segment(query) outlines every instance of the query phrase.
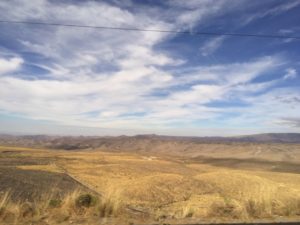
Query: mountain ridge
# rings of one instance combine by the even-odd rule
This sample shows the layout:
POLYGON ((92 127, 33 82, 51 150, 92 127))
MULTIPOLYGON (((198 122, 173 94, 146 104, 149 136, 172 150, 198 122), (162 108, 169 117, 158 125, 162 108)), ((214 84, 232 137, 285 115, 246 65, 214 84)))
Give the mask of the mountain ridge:
POLYGON ((123 149, 127 149, 131 148, 136 149, 146 146, 150 149, 152 145, 158 145, 163 144, 187 146, 198 144, 215 144, 222 143, 226 144, 235 143, 242 143, 240 144, 249 143, 268 143, 275 144, 273 143, 288 144, 300 144, 300 133, 264 133, 262 134, 246 135, 226 137, 216 136, 207 137, 187 136, 173 136, 149 134, 144 134, 132 136, 128 136, 124 135, 120 136, 61 136, 39 135, 0 135, 0 145, 2 145, 32 147, 44 147, 56 149, 62 149, 71 150, 93 148, 102 148, 123 149))

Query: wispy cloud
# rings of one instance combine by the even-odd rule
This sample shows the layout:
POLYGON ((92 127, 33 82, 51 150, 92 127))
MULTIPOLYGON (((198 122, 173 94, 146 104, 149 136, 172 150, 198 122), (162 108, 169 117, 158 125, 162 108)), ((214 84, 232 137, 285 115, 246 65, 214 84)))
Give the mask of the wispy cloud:
POLYGON ((292 29, 281 29, 277 32, 283 35, 286 35, 294 33, 294 30, 292 29))
POLYGON ((278 124, 282 124, 295 127, 299 128, 300 126, 300 118, 288 118, 284 117, 286 118, 282 118, 276 122, 280 123, 278 124))
POLYGON ((201 53, 203 56, 207 56, 214 53, 218 48, 220 48, 225 39, 225 37, 217 37, 215 38, 214 38, 210 40, 206 41, 200 49, 201 53))
POLYGON ((251 23, 252 21, 267 17, 268 16, 275 16, 286 12, 290 10, 300 6, 300 1, 298 0, 294 0, 296 1, 285 1, 280 3, 280 4, 270 8, 271 9, 261 11, 248 16, 246 18, 243 25, 251 23))

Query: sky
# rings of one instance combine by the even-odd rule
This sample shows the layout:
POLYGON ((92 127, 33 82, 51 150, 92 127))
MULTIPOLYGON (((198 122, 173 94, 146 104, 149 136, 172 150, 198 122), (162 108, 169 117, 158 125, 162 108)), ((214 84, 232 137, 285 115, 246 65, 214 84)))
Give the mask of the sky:
POLYGON ((118 135, 153 134, 195 136, 224 136, 274 132, 300 132, 300 40, 245 37, 196 35, 197 32, 237 33, 300 36, 300 0, 213 0, 110 0, 105 1, 53 0, 11 0, 0 2, 0 20, 55 23, 157 30, 186 31, 191 34, 159 32, 147 32, 67 27, 0 23, 0 133, 21 134, 86 135, 118 135))

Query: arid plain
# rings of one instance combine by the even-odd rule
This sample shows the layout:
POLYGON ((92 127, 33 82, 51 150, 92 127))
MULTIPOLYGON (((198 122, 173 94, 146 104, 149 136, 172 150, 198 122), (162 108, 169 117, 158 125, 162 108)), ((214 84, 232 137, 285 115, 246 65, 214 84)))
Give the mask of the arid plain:
MULTIPOLYGON (((108 138, 105 143, 97 146, 87 146, 81 149, 66 150, 52 142, 27 143, 3 142, 0 148, 0 221, 5 224, 143 224, 163 223, 167 224, 227 222, 238 221, 244 222, 259 221, 300 221, 300 144, 294 143, 206 142, 167 139, 149 136, 135 138, 125 137, 112 141, 108 138)), ((59 144, 67 142, 60 139, 59 144)), ((86 140, 79 143, 84 146, 86 140)))

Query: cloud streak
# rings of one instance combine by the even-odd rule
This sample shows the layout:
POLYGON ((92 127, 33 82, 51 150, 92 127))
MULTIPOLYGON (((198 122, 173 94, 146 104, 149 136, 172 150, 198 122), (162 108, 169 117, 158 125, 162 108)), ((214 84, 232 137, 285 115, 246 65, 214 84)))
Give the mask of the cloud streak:
POLYGON ((207 56, 213 53, 219 48, 220 48, 225 39, 224 37, 217 37, 215 38, 214 38, 204 43, 204 44, 200 49, 201 53, 203 56, 207 56))

